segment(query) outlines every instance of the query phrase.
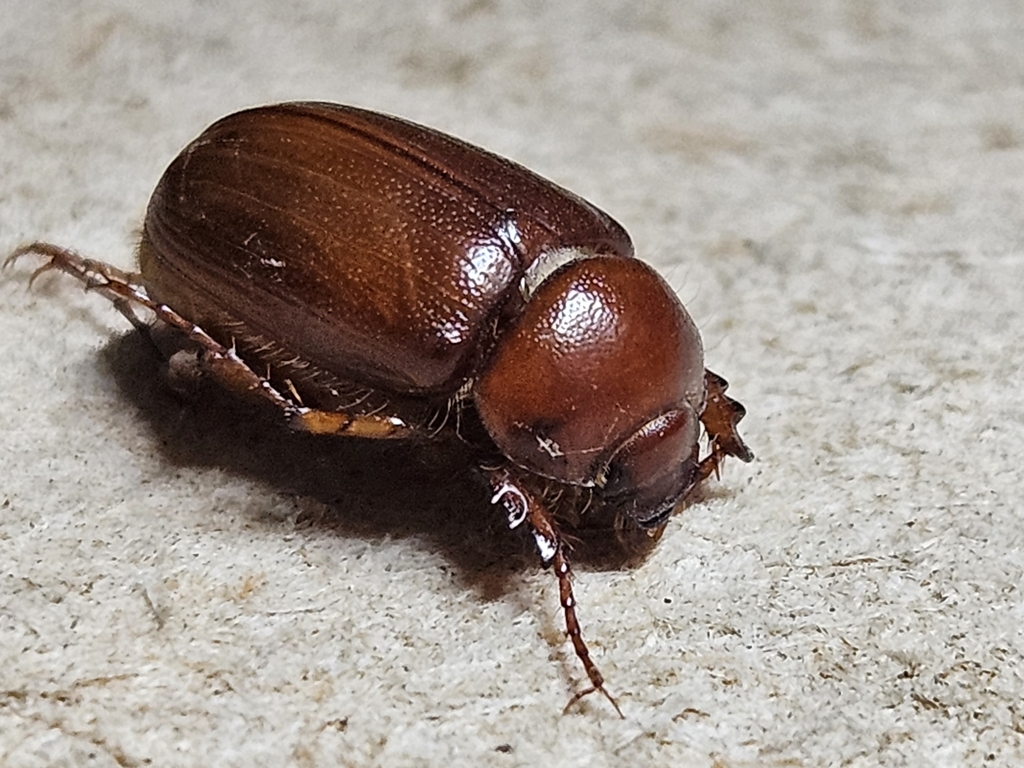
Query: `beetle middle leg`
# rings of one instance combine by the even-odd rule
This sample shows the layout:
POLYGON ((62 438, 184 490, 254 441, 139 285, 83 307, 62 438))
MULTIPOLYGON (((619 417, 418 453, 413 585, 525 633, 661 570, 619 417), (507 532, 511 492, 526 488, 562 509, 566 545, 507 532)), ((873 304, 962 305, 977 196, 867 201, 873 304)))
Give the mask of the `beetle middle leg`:
POLYGON ((138 329, 152 341, 151 327, 136 315, 134 308, 144 307, 167 326, 180 333, 199 348, 198 364, 202 373, 208 375, 224 388, 239 396, 255 396, 277 408, 295 429, 316 434, 330 434, 370 438, 402 438, 414 433, 414 429, 397 417, 375 414, 350 413, 344 410, 328 411, 306 407, 278 391, 267 378, 259 375, 238 355, 233 347, 226 347, 211 337, 202 328, 183 317, 170 307, 152 300, 147 293, 140 274, 126 272, 106 263, 86 258, 70 249, 44 242, 36 242, 17 248, 4 262, 4 267, 29 254, 46 257, 47 261, 33 272, 30 283, 43 273, 54 270, 70 275, 84 284, 86 290, 98 293, 108 300, 138 329))
POLYGON ((575 608, 576 604, 571 581, 571 570, 564 540, 550 511, 543 505, 504 468, 488 472, 488 478, 494 492, 492 503, 501 503, 507 512, 510 527, 514 529, 525 522, 531 527, 543 566, 552 566, 559 585, 560 601, 563 611, 567 633, 590 681, 590 687, 575 693, 563 710, 563 714, 580 700, 591 693, 599 692, 609 700, 620 717, 624 716, 616 701, 604 687, 604 678, 590 657, 589 650, 583 638, 575 608))

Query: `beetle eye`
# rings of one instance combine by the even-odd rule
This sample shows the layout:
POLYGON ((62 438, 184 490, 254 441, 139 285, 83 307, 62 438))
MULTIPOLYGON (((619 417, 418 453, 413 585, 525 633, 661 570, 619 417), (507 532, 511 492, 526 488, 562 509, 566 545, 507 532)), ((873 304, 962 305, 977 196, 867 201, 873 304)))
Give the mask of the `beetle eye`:
POLYGON ((646 423, 630 436, 613 455, 606 470, 604 485, 600 493, 607 503, 620 507, 642 527, 656 527, 665 521, 680 500, 693 486, 696 476, 699 431, 697 415, 689 406, 669 411, 646 423))

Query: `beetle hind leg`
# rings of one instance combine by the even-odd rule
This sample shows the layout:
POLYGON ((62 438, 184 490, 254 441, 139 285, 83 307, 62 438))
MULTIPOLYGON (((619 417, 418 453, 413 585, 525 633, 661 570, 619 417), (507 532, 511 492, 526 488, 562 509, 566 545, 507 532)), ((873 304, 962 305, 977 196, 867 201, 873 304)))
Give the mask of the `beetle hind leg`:
POLYGON ((494 470, 488 476, 494 493, 492 503, 501 503, 507 512, 510 527, 514 528, 526 522, 532 530, 543 565, 553 567, 559 586, 560 603, 562 607, 566 629, 576 655, 582 664, 590 682, 590 686, 575 693, 563 709, 563 714, 568 712, 578 701, 590 694, 599 692, 610 702, 620 717, 624 716, 618 704, 604 686, 604 678, 590 657, 589 650, 583 638, 575 608, 576 604, 571 581, 571 570, 565 544, 552 515, 536 498, 511 476, 507 470, 494 470))
POLYGON ((267 377, 259 375, 239 356, 234 347, 226 347, 211 337, 206 331, 179 315, 167 305, 155 303, 124 284, 115 284, 111 289, 123 295, 125 300, 145 306, 167 325, 183 334, 188 340, 198 345, 200 352, 198 360, 201 371, 209 375, 224 388, 240 397, 255 397, 275 407, 285 418, 290 428, 315 434, 326 434, 379 439, 408 437, 415 430, 399 418, 382 414, 358 414, 342 410, 328 411, 304 406, 293 387, 291 397, 278 390, 267 377))
POLYGON ((234 348, 222 345, 200 327, 180 315, 169 306, 153 301, 146 291, 140 274, 126 272, 106 263, 86 258, 70 249, 44 242, 34 242, 14 250, 3 263, 4 268, 27 255, 41 256, 48 259, 32 273, 29 284, 46 271, 58 271, 76 278, 88 290, 102 295, 138 329, 160 349, 152 334, 153 328, 137 316, 135 308, 145 308, 166 325, 196 345, 199 352, 197 361, 200 372, 209 376, 226 389, 239 396, 253 396, 272 405, 281 412, 293 428, 315 434, 329 434, 373 438, 406 438, 415 431, 401 419, 383 414, 365 414, 320 410, 306 407, 277 390, 267 378, 259 375, 237 354, 234 348))
POLYGON ((45 242, 37 241, 19 247, 9 255, 3 263, 4 269, 26 255, 36 255, 45 257, 46 261, 33 272, 29 280, 30 287, 41 274, 52 271, 58 271, 71 276, 80 281, 87 291, 93 291, 105 296, 138 330, 145 330, 149 327, 133 311, 130 302, 118 294, 108 290, 108 286, 113 282, 122 283, 143 292, 141 275, 124 271, 110 264, 83 257, 74 250, 45 242))

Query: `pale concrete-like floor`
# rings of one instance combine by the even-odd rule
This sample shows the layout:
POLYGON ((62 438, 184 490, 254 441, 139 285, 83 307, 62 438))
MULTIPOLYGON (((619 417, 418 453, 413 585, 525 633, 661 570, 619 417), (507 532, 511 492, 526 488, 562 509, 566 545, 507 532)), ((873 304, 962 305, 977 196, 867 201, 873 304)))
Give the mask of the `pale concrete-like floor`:
POLYGON ((1024 761, 1022 542, 1024 214, 1024 12, 1019 3, 768 0, 761 2, 282 2, 150 4, 94 0, 12 4, 0 17, 0 252, 41 237, 127 267, 148 194, 173 155, 213 119, 249 104, 309 98, 359 104, 427 123, 517 159, 599 204, 629 228, 638 249, 678 290, 703 332, 708 360, 750 410, 743 430, 758 458, 750 467, 733 462, 700 502, 675 519, 649 560, 637 569, 580 569, 576 581, 584 630, 627 719, 594 696, 566 717, 559 712, 582 673, 563 637, 554 584, 472 477, 449 459, 391 447, 316 442, 275 431, 215 397, 184 410, 158 385, 156 363, 114 310, 65 281, 48 277, 26 292, 27 263, 0 279, 0 756, 3 766, 355 765, 1016 766, 1024 761))

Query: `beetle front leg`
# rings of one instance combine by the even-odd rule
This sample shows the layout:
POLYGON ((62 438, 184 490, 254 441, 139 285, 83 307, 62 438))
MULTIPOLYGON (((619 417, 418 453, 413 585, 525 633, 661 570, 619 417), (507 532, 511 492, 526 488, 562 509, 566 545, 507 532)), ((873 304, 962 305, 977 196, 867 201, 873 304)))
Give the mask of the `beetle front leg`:
POLYGON ((706 404, 700 418, 708 434, 710 445, 710 454, 699 463, 698 474, 700 480, 704 480, 712 474, 718 475, 720 465, 725 456, 733 456, 745 462, 753 461, 754 454, 744 442, 737 431, 737 426, 746 414, 746 409, 737 401, 725 395, 728 383, 725 379, 709 370, 705 370, 706 404))
POLYGON ((500 503, 506 509, 510 528, 515 528, 526 522, 531 528, 543 566, 552 566, 559 584, 560 601, 563 611, 567 633, 591 683, 590 687, 576 693, 565 706, 562 713, 567 713, 573 705, 589 694, 599 692, 609 700, 620 717, 624 717, 617 703, 604 686, 604 678, 590 657, 589 650, 583 638, 575 608, 576 604, 571 581, 571 570, 565 544, 552 515, 522 484, 516 481, 507 469, 489 471, 488 478, 494 492, 492 503, 500 503))
POLYGON ((235 350, 219 343, 201 328, 180 315, 170 307, 150 299, 139 274, 126 272, 106 263, 86 258, 70 249, 44 242, 35 242, 16 249, 4 262, 4 267, 29 254, 44 256, 48 260, 32 273, 30 284, 41 274, 54 270, 70 275, 81 282, 88 291, 96 292, 108 300, 138 329, 151 338, 152 328, 136 316, 133 307, 145 307, 159 320, 199 347, 198 369, 237 396, 255 396, 277 408, 293 428, 315 434, 330 434, 380 439, 408 437, 416 431, 399 418, 374 414, 354 414, 341 411, 326 411, 305 407, 279 392, 268 379, 256 373, 237 354, 235 350))

